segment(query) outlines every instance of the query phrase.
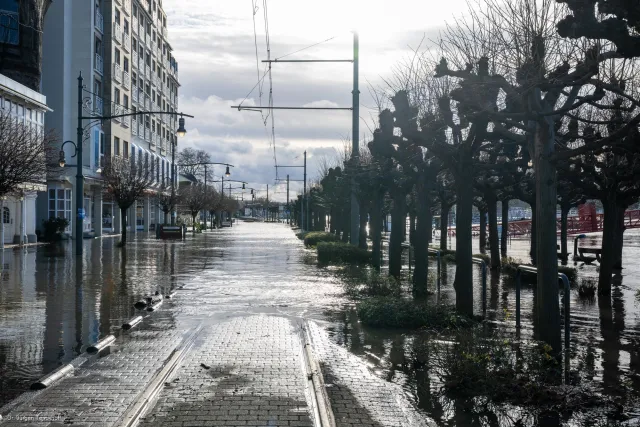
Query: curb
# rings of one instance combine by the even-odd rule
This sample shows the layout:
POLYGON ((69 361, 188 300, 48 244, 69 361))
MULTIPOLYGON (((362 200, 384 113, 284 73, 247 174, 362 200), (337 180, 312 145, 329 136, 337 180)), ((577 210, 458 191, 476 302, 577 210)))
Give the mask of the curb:
POLYGON ((111 335, 108 335, 103 339, 99 341, 93 345, 87 348, 87 353, 92 354, 96 354, 111 346, 115 341, 116 340, 115 336, 111 335))
POLYGON ((143 318, 142 316, 137 316, 122 325, 122 329, 126 331, 131 329, 136 326, 140 323, 142 322, 143 318))
POLYGON ((66 364, 35 382, 31 384, 30 389, 32 391, 45 389, 54 383, 61 379, 70 374, 74 372, 74 366, 71 364, 66 364))
POLYGON ((322 372, 313 349, 312 341, 306 321, 304 322, 304 359, 307 376, 307 380, 311 391, 312 403, 314 413, 318 427, 336 427, 335 418, 328 395, 322 372))

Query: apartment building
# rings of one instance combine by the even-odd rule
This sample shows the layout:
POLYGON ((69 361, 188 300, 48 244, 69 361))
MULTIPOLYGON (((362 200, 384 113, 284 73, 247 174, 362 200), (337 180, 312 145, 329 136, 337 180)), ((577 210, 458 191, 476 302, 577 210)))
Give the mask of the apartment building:
MULTIPOLYGON (((45 20, 46 36, 43 45, 43 66, 42 89, 55 113, 47 116, 46 127, 58 131, 61 141, 76 140, 78 121, 78 75, 83 74, 82 116, 96 116, 95 120, 84 119, 83 167, 85 194, 83 204, 67 203, 74 193, 75 177, 77 164, 73 160, 74 148, 70 143, 65 146, 66 170, 61 179, 50 181, 48 194, 39 203, 38 213, 42 218, 61 216, 75 218, 79 208, 84 210, 84 234, 100 236, 104 232, 118 233, 124 225, 132 231, 141 230, 148 231, 164 221, 163 215, 154 202, 155 195, 170 185, 172 151, 176 149, 178 118, 160 112, 176 112, 179 86, 178 67, 168 40, 167 19, 160 0, 60 0, 52 4, 45 20), (130 209, 126 224, 120 224, 119 209, 104 191, 100 175, 106 157, 121 156, 130 158, 153 177, 148 196, 130 209), (149 114, 105 120, 98 118, 142 112, 149 114), (47 206, 67 206, 74 205, 74 211, 49 210, 47 206)), ((69 233, 75 233, 74 226, 69 226, 69 233)))

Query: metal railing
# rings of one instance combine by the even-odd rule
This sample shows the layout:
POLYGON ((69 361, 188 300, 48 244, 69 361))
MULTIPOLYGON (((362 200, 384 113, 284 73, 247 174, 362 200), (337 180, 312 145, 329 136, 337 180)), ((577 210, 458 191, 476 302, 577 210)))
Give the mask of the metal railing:
POLYGON ((132 95, 132 101, 136 103, 138 102, 138 90, 134 85, 131 91, 132 95))
POLYGON ((95 11, 95 26, 97 30, 104 34, 104 18, 100 11, 97 8, 95 11))
POLYGON ((132 17, 132 32, 136 33, 136 35, 139 31, 138 25, 139 26, 137 17, 133 16, 135 17, 132 17))
POLYGON ((103 75, 103 71, 104 63, 103 58, 97 53, 95 54, 94 67, 95 71, 102 75, 103 75))
POLYGON ((132 53, 132 67, 134 67, 137 69, 139 66, 139 57, 137 52, 135 51, 133 52, 132 53))
POLYGON ((95 105, 94 110, 96 114, 101 115, 103 114, 103 100, 101 97, 97 96, 95 96, 94 103, 95 105))
POLYGON ((121 83, 122 83, 122 73, 121 66, 117 63, 113 63, 113 77, 116 82, 121 83))
POLYGON ((138 125, 137 121, 134 116, 131 121, 131 132, 133 136, 137 136, 138 132, 138 125))
POLYGON ((114 23, 113 28, 113 37, 118 43, 122 44, 122 40, 123 34, 121 26, 117 23, 114 23))
POLYGON ((123 71, 123 87, 126 87, 124 88, 129 89, 131 84, 131 79, 130 75, 127 71, 123 71))
POLYGON ((129 34, 128 33, 124 33, 123 49, 124 48, 128 53, 131 49, 131 39, 129 34))

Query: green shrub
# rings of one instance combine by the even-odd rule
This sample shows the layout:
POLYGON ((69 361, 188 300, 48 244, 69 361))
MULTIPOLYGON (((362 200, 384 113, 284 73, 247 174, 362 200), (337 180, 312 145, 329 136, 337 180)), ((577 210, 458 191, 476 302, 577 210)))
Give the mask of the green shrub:
POLYGON ((303 232, 305 231, 297 233, 296 234, 296 238, 297 236, 300 240, 304 240, 307 234, 309 234, 309 232, 303 232))
POLYGON ((474 259, 475 258, 482 259, 485 263, 485 264, 489 265, 491 261, 491 257, 489 255, 481 253, 477 253, 479 254, 473 254, 474 259))
POLYGON ((391 276, 380 275, 378 272, 364 269, 360 269, 360 274, 354 275, 345 275, 343 278, 343 285, 345 289, 345 293, 349 298, 358 299, 366 297, 381 296, 399 296, 403 293, 401 284, 398 280, 391 276))
POLYGON ((341 242, 321 242, 317 244, 318 262, 322 264, 339 263, 366 263, 371 261, 371 252, 359 248, 350 244, 341 242))
POLYGON ((577 271, 575 268, 567 266, 559 265, 558 268, 558 272, 566 275, 570 282, 575 283, 577 280, 577 271))
POLYGON ((501 261, 501 269, 503 273, 510 275, 515 276, 517 269, 520 264, 514 258, 510 257, 503 257, 501 261))
POLYGON ((50 242, 62 240, 62 235, 64 231, 69 225, 69 220, 65 218, 51 218, 47 220, 43 220, 43 229, 44 227, 43 239, 48 242, 50 242))
POLYGON ((313 247, 317 246, 319 242, 333 242, 338 240, 337 236, 334 234, 326 232, 308 232, 304 237, 304 244, 309 247, 313 247))
POLYGON ((362 323, 373 327, 405 328, 409 329, 426 328, 440 329, 461 327, 469 324, 473 321, 455 314, 452 308, 446 306, 429 304, 425 302, 406 299, 399 297, 391 296, 389 297, 376 297, 367 299, 358 305, 358 314, 362 323))

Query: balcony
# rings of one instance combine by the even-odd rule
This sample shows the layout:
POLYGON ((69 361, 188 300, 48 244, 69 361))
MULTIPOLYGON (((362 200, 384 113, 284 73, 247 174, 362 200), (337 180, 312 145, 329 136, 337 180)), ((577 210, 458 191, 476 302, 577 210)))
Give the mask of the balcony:
POLYGON ((123 46, 124 50, 128 52, 131 50, 131 39, 129 34, 125 33, 124 32, 124 37, 123 46))
POLYGON ((131 127, 131 117, 129 116, 122 118, 122 122, 123 126, 127 127, 131 127))
POLYGON ((131 0, 123 0, 123 9, 126 14, 129 15, 131 10, 131 0))
POLYGON ((132 96, 132 102, 137 103, 138 101, 138 91, 136 87, 134 85, 131 92, 132 96))
POLYGON ((139 30, 138 20, 136 16, 132 17, 132 32, 137 34, 139 30))
POLYGON ((150 142, 151 142, 151 133, 150 129, 146 128, 145 127, 144 133, 144 137, 145 141, 150 142))
POLYGON ((150 110, 151 103, 150 99, 148 95, 145 95, 145 99, 144 104, 145 110, 148 111, 150 110))
POLYGON ((167 27, 162 27, 162 33, 164 38, 167 39, 168 39, 168 32, 167 27))
POLYGON ((151 47, 152 55, 156 56, 157 54, 157 43, 154 41, 151 42, 151 47))
POLYGON ((97 52, 95 55, 94 66, 94 70, 101 75, 103 75, 103 68, 104 66, 103 59, 97 52))
POLYGON ((95 96, 94 101, 94 113, 97 115, 102 115, 103 113, 103 100, 101 97, 97 96, 95 96))
POLYGON ((103 34, 104 34, 104 20, 103 16, 100 11, 97 8, 95 11, 95 26, 98 31, 103 34))
POLYGON ((148 79, 152 78, 151 77, 151 71, 149 65, 145 64, 145 69, 144 67, 145 73, 145 77, 148 79))
POLYGON ((134 51, 132 54, 132 66, 136 68, 137 70, 139 63, 139 58, 138 53, 134 51))
POLYGON ((123 73, 123 84, 124 88, 129 89, 131 84, 131 78, 129 73, 125 71, 123 73))
MULTIPOLYGON (((116 104, 113 104, 112 107, 112 115, 115 116, 119 115, 124 114, 124 107, 120 105, 116 104)), ((113 120, 118 123, 120 123, 122 119, 123 118, 115 117, 113 120)))
POLYGON ((113 65, 113 78, 116 82, 121 83, 122 83, 122 72, 121 67, 119 64, 115 63, 113 65))
POLYGON ((121 27, 118 23, 114 23, 113 28, 113 38, 120 44, 122 44, 123 34, 122 28, 121 27))
POLYGON ((137 121, 135 117, 132 117, 131 120, 131 132, 133 136, 137 136, 138 132, 138 125, 137 121))
POLYGON ((141 119, 139 123, 138 124, 138 134, 141 139, 144 139, 144 119, 141 119))

